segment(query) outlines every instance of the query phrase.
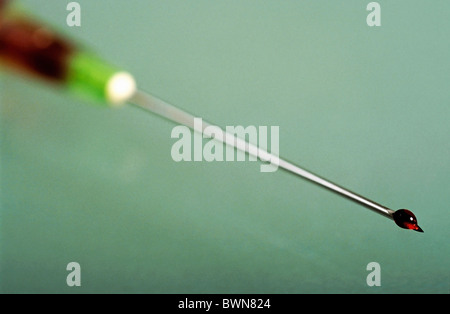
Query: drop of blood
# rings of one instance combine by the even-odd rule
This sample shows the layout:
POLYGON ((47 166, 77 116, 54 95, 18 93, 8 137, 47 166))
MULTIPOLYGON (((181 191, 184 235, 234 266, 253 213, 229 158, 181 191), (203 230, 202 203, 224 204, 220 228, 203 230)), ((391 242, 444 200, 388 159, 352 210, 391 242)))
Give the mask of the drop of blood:
POLYGON ((410 211, 406 209, 400 209, 396 211, 395 211, 393 215, 394 220, 397 225, 402 228, 407 229, 414 230, 420 232, 425 232, 417 225, 417 220, 414 214, 410 211))

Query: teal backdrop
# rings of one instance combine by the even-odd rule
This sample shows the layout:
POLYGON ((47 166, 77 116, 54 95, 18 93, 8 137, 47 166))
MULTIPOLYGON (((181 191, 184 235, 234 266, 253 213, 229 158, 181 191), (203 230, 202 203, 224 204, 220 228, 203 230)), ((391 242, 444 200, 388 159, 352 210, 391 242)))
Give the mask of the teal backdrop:
POLYGON ((408 208, 417 215, 423 234, 398 228, 392 221, 301 179, 282 172, 261 173, 259 162, 174 162, 171 157, 173 123, 129 106, 117 110, 105 109, 70 94, 18 76, 1 75, 0 95, 1 99, 1 221, 0 290, 9 293, 449 293, 450 114, 449 1, 381 1, 381 27, 369 27, 366 22, 368 0, 328 1, 145 1, 139 0, 77 1, 81 6, 81 27, 67 27, 67 0, 22 0, 21 7, 134 74, 140 88, 220 126, 280 126, 280 155, 306 168, 393 209, 408 208), (81 265, 81 287, 68 287, 66 265, 73 261, 81 265), (366 284, 369 262, 378 262, 381 268, 381 286, 371 287, 366 284))

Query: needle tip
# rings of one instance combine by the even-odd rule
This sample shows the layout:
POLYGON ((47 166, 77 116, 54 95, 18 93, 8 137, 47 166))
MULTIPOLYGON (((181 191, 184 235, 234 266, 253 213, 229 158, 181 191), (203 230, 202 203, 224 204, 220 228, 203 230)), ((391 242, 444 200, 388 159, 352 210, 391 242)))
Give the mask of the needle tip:
POLYGON ((414 214, 410 211, 406 209, 400 209, 396 211, 395 211, 393 215, 394 220, 397 225, 402 228, 407 229, 414 230, 418 232, 425 232, 418 226, 417 221, 417 220, 414 214))

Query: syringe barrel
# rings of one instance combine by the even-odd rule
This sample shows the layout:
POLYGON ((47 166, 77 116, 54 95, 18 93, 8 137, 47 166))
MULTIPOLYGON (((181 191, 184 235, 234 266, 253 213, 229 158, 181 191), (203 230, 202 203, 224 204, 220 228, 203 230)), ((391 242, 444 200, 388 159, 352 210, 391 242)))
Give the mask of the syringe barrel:
MULTIPOLYGON (((103 103, 116 105, 123 103, 133 95, 135 90, 134 80, 129 74, 106 62, 92 53, 80 48, 72 41, 58 34, 42 23, 21 15, 8 16, 5 8, 0 9, 0 61, 9 68, 28 74, 36 78, 53 82, 96 99, 103 103)), ((4 5, 6 0, 1 0, 0 5, 4 5)))

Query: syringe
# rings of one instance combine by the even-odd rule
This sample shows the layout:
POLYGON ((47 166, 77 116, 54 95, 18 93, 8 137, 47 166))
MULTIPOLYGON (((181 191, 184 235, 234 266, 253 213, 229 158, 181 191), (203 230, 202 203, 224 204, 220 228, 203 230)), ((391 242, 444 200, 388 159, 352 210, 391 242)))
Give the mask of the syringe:
MULTIPOLYGON (((65 87, 82 92, 104 104, 112 106, 118 106, 129 103, 168 119, 176 123, 184 125, 208 137, 215 136, 209 130, 210 123, 203 122, 201 128, 195 127, 194 116, 149 94, 137 90, 134 78, 129 73, 111 65, 95 55, 77 47, 73 42, 64 37, 57 35, 50 29, 39 22, 33 21, 26 17, 16 17, 8 18, 4 13, 6 0, 0 0, 0 59, 11 68, 16 69, 40 79, 51 81, 65 87)), ((245 153, 276 165, 289 173, 294 174, 355 202, 392 220, 402 228, 423 232, 417 223, 415 215, 410 210, 402 209, 394 211, 367 198, 357 194, 252 144, 222 130, 224 137, 214 139, 245 153)))

